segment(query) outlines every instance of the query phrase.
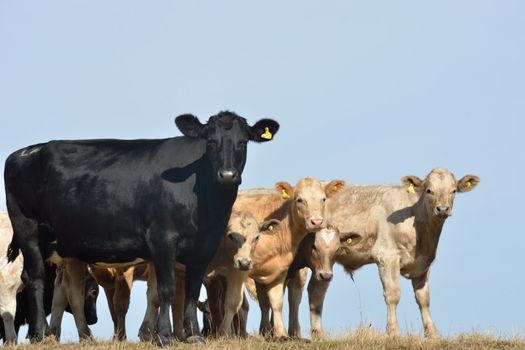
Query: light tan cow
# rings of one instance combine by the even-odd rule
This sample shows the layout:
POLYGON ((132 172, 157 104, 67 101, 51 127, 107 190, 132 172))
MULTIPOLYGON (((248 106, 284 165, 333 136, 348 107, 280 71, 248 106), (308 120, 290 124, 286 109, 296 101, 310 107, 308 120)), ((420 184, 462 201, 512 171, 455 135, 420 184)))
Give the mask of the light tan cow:
POLYGON ((275 337, 287 337, 288 335, 283 324, 282 311, 284 288, 288 269, 294 259, 299 245, 308 232, 318 231, 326 226, 325 213, 325 203, 327 198, 333 196, 344 187, 344 181, 335 180, 326 185, 322 185, 318 180, 311 178, 305 178, 297 182, 295 188, 285 182, 276 183, 274 190, 252 190, 239 192, 233 208, 251 210, 259 221, 271 219, 277 219, 281 221, 281 227, 272 235, 262 235, 252 256, 253 266, 250 276, 256 282, 257 296, 261 310, 260 334, 269 335, 272 330, 269 313, 271 307, 273 318, 273 329, 275 337))
POLYGON ((438 167, 431 171, 423 181, 416 176, 403 176, 402 186, 347 186, 339 195, 329 202, 327 206, 331 215, 329 219, 342 233, 357 232, 362 236, 362 240, 352 247, 343 245, 337 257, 337 261, 350 273, 363 265, 373 263, 377 264, 384 291, 384 296, 387 307, 387 334, 398 335, 399 331, 396 310, 400 297, 399 274, 411 280, 417 302, 419 306, 426 336, 433 337, 438 335, 429 310, 429 292, 428 281, 430 265, 434 261, 439 240, 445 220, 451 215, 453 203, 457 192, 461 193, 470 191, 480 182, 479 177, 472 175, 466 175, 458 181, 450 171, 438 167))
POLYGON ((21 254, 12 262, 8 264, 7 257, 7 250, 13 235, 13 231, 9 217, 7 212, 0 212, 0 315, 3 320, 5 332, 5 343, 16 343, 17 339, 17 335, 15 329, 14 321, 17 303, 16 298, 17 293, 24 287, 21 278, 23 267, 23 258, 21 254))

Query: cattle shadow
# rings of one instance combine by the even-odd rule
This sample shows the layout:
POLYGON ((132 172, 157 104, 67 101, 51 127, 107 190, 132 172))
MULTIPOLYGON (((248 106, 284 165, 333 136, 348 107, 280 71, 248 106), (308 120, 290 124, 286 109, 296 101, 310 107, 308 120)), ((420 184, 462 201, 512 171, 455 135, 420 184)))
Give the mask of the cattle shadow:
POLYGON ((422 201, 422 197, 420 197, 416 203, 414 205, 397 210, 390 214, 387 219, 388 222, 394 224, 399 224, 405 221, 410 218, 415 216, 414 211, 416 206, 420 205, 422 201))

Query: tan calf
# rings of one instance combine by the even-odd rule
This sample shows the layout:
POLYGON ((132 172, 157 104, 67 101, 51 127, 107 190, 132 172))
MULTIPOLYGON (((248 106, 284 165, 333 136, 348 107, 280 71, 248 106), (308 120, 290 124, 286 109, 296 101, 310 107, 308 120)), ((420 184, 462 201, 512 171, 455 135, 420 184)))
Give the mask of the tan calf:
MULTIPOLYGON (((252 214, 248 211, 234 210, 229 220, 225 235, 214 258, 208 267, 208 277, 215 275, 226 277, 226 288, 223 306, 224 313, 220 319, 216 318, 217 312, 212 312, 212 318, 215 314, 212 324, 212 335, 231 336, 232 320, 239 310, 243 301, 243 285, 253 265, 252 254, 262 233, 269 233, 279 225, 279 220, 269 220, 260 225, 252 214), (217 330, 216 325, 219 325, 217 330)), ((156 294, 154 290, 155 281, 151 279, 148 283, 148 299, 153 302, 149 310, 150 316, 146 317, 141 329, 149 328, 152 322, 155 308, 156 294)), ((175 332, 179 337, 182 332, 180 322, 183 294, 178 292, 174 309, 175 332)), ((176 268, 177 281, 181 288, 176 290, 180 291, 184 290, 184 269, 176 268)), ((209 305, 221 305, 216 300, 212 300, 212 293, 209 293, 209 305)))
POLYGON ((258 220, 277 219, 281 221, 281 227, 272 235, 262 235, 252 257, 254 266, 249 276, 255 280, 261 315, 260 333, 267 335, 273 330, 270 324, 269 311, 272 310, 274 335, 278 337, 288 337, 283 323, 282 310, 284 287, 288 269, 294 259, 299 245, 308 232, 318 231, 326 226, 325 215, 325 203, 327 198, 332 196, 344 186, 344 181, 335 180, 324 186, 317 180, 312 178, 306 178, 299 181, 295 188, 285 182, 276 183, 276 190, 256 190, 240 191, 233 208, 251 210, 258 220))
POLYGON ((7 212, 0 212, 0 315, 4 323, 5 335, 5 343, 16 343, 17 339, 17 335, 15 329, 14 321, 17 303, 16 298, 17 293, 22 290, 23 286, 21 278, 23 267, 23 258, 21 254, 12 262, 8 264, 7 257, 7 250, 13 235, 13 231, 9 217, 7 212))
POLYGON ((330 223, 336 226, 342 232, 358 232, 362 237, 361 241, 351 247, 344 244, 337 256, 337 262, 343 265, 349 273, 365 264, 377 263, 387 306, 387 334, 398 335, 399 331, 396 310, 400 297, 399 274, 411 279, 416 299, 420 309, 426 337, 433 337, 437 334, 429 309, 429 292, 428 281, 430 265, 434 261, 439 240, 445 220, 451 215, 454 199, 457 192, 463 193, 472 190, 480 181, 477 176, 467 175, 458 181, 450 171, 438 167, 431 171, 424 180, 414 176, 405 176, 401 186, 348 186, 327 205, 331 214, 330 223))

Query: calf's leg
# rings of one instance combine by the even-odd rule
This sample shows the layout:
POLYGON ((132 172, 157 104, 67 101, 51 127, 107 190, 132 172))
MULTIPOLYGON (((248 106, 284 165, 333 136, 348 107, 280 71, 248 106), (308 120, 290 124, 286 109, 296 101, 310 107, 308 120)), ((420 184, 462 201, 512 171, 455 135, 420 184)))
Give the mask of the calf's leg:
POLYGON ((301 302, 303 290, 305 283, 307 272, 305 267, 296 273, 287 283, 288 289, 289 313, 289 325, 288 330, 290 337, 297 338, 301 338, 301 332, 299 320, 299 307, 301 302))
POLYGON ((284 290, 285 276, 284 276, 273 283, 267 288, 267 292, 272 311, 273 322, 274 336, 278 338, 289 338, 284 325, 282 313, 283 300, 284 296, 284 290))
POLYGON ((259 334, 263 336, 270 336, 272 331, 272 327, 270 321, 270 311, 271 307, 267 292, 267 286, 259 283, 255 281, 257 296, 261 313, 261 320, 259 330, 259 334))
POLYGON ((126 332, 125 319, 129 307, 131 290, 133 279, 134 267, 130 267, 126 269, 117 269, 117 273, 115 283, 115 289, 113 299, 114 310, 117 322, 117 324, 115 336, 117 340, 122 341, 126 339, 126 332))
POLYGON ((64 281, 70 286, 68 293, 69 302, 74 318, 78 333, 80 339, 87 339, 91 337, 91 332, 87 324, 84 310, 85 294, 85 276, 86 264, 75 259, 68 259, 66 265, 66 269, 64 277, 64 281))
POLYGON ((389 261, 378 264, 379 273, 383 287, 385 301, 387 305, 387 335, 392 336, 399 336, 399 327, 396 314, 397 306, 400 300, 400 282, 399 284, 400 269, 398 261, 389 261))
POLYGON ((329 286, 330 282, 324 281, 319 281, 312 275, 309 282, 308 287, 308 292, 310 313, 311 333, 312 338, 324 338, 324 331, 322 325, 322 312, 326 293, 329 286))
POLYGON ((150 269, 147 284, 147 306, 144 318, 142 323, 140 327, 138 336, 141 341, 150 341, 154 338, 155 334, 156 324, 158 317, 158 310, 160 305, 160 301, 158 296, 157 289, 156 273, 153 264, 150 264, 149 269, 150 269))
POLYGON ((224 303, 224 316, 219 327, 219 336, 225 336, 227 337, 232 335, 232 321, 235 315, 240 309, 243 299, 243 284, 248 275, 247 272, 240 271, 235 269, 230 269, 228 272, 226 287, 226 293, 224 303))
POLYGON ((425 336, 429 338, 433 338, 437 336, 437 332, 431 315, 429 306, 430 302, 428 281, 428 277, 429 271, 426 274, 418 278, 412 279, 412 284, 416 299, 418 305, 420 310, 424 328, 425 336))

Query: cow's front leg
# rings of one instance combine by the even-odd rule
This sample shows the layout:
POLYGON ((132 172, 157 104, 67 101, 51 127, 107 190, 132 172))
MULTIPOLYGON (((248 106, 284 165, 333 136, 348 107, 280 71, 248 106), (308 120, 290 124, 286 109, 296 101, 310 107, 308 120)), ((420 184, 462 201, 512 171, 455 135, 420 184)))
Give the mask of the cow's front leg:
POLYGON ((425 336, 429 338, 433 338, 437 336, 436 328, 432 319, 429 306, 430 302, 428 280, 429 270, 424 275, 418 278, 412 279, 412 284, 417 302, 420 309, 422 319, 424 328, 425 336))
POLYGON ((301 338, 301 331, 299 319, 299 308, 301 301, 304 287, 307 275, 306 267, 302 269, 297 271, 295 275, 287 282, 288 290, 289 312, 289 323, 288 332, 291 338, 301 338))
POLYGON ((379 263, 378 266, 380 276, 383 287, 385 301, 387 305, 387 334, 390 336, 399 336, 399 328, 396 313, 397 306, 400 300, 400 285, 399 280, 400 272, 399 261, 395 260, 390 260, 379 263))
POLYGON ((219 328, 219 335, 223 337, 230 337, 232 334, 232 323, 234 316, 238 313, 243 301, 243 286, 244 282, 247 277, 247 272, 241 271, 235 269, 228 271, 226 290, 226 295, 224 299, 224 315, 219 328))
POLYGON ((204 339, 201 335, 197 318, 197 304, 200 293, 201 286, 203 282, 204 276, 207 268, 207 264, 193 265, 186 265, 185 297, 184 320, 183 324, 187 342, 196 343, 205 343, 204 339))
POLYGON ((256 287, 257 297, 261 313, 261 318, 259 330, 259 334, 263 336, 270 336, 272 331, 272 327, 270 321, 270 303, 267 292, 267 286, 261 283, 255 282, 256 287))
POLYGON ((170 320, 170 311, 171 301, 175 293, 175 273, 174 269, 175 263, 175 251, 171 246, 171 245, 164 242, 163 246, 157 248, 154 252, 153 256, 156 278, 156 284, 160 307, 159 308, 159 314, 156 327, 157 339, 160 346, 165 347, 169 346, 171 342, 175 340, 172 332, 172 328, 170 320))
POLYGON ((284 339, 289 337, 284 326, 283 318, 282 313, 283 300, 284 296, 284 285, 286 276, 284 276, 267 287, 267 292, 272 311, 273 324, 274 332, 274 336, 278 338, 284 339))

